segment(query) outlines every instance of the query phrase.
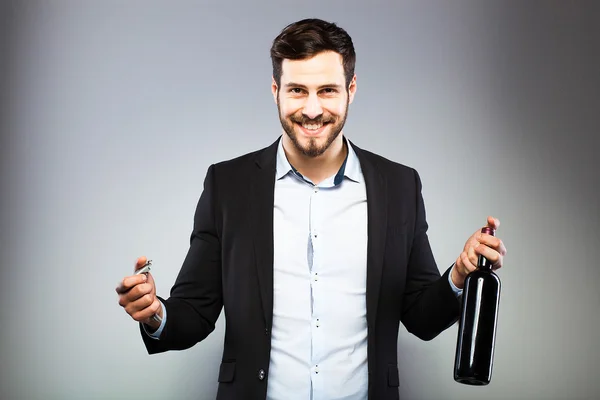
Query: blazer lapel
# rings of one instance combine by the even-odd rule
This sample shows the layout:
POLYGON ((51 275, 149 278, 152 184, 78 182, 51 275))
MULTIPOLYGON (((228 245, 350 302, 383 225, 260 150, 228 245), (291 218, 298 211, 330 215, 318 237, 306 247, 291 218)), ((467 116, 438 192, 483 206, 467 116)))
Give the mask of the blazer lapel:
POLYGON ((367 194, 368 230, 366 299, 367 311, 367 320, 369 331, 373 332, 375 324, 380 290, 387 228, 387 210, 388 206, 387 187, 384 178, 368 156, 368 154, 350 142, 356 153, 359 159, 365 182, 367 194))
POLYGON ((251 194, 250 199, 253 211, 251 216, 256 266, 261 299, 266 327, 270 331, 272 325, 273 307, 273 267, 274 259, 273 226, 274 191, 276 167, 276 157, 279 138, 275 143, 258 153, 255 160, 256 168, 251 186, 251 194))

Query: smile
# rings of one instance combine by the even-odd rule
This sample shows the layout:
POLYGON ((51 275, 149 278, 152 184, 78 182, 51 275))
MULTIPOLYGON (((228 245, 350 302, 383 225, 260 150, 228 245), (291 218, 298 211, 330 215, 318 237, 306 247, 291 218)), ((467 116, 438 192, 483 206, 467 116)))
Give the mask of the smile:
POLYGON ((326 127, 329 123, 320 123, 314 124, 316 123, 308 124, 300 124, 296 123, 297 125, 301 127, 302 131, 307 135, 312 136, 318 135, 322 132, 323 132, 326 127))
POLYGON ((320 124, 304 124, 301 126, 305 129, 310 130, 316 130, 320 129, 323 125, 323 123, 318 123, 320 124))

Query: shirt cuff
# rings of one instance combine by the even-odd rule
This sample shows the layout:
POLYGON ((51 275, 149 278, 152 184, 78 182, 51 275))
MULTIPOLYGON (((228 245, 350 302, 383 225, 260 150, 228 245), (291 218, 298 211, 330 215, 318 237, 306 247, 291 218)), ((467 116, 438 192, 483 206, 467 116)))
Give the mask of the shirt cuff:
POLYGON ((159 300, 160 302, 163 314, 162 320, 160 325, 158 329, 154 332, 153 333, 149 333, 147 329, 145 324, 141 324, 146 334, 151 338, 157 340, 159 340, 161 334, 164 328, 166 321, 167 317, 167 313, 166 308, 163 303, 159 300))
POLYGON ((455 265, 454 263, 450 272, 448 275, 448 280, 452 290, 456 296, 456 297, 460 297, 462 295, 463 291, 463 289, 459 289, 453 282, 451 278, 452 274, 452 270, 454 269, 455 265))

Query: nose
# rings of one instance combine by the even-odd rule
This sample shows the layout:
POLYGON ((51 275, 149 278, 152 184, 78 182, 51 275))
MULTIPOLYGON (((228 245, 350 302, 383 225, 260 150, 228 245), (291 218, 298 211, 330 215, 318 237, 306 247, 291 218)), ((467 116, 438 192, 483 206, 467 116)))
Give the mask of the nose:
POLYGON ((323 113, 322 107, 321 106, 319 97, 315 94, 309 94, 308 96, 302 112, 307 118, 314 119, 323 113))

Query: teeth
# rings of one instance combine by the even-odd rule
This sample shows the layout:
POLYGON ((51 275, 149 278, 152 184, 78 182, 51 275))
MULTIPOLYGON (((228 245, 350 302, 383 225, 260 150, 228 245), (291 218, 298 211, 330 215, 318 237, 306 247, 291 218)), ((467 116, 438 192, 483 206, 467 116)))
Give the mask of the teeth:
POLYGON ((302 124, 303 128, 310 130, 316 130, 320 129, 323 125, 322 123, 318 124, 302 124))

